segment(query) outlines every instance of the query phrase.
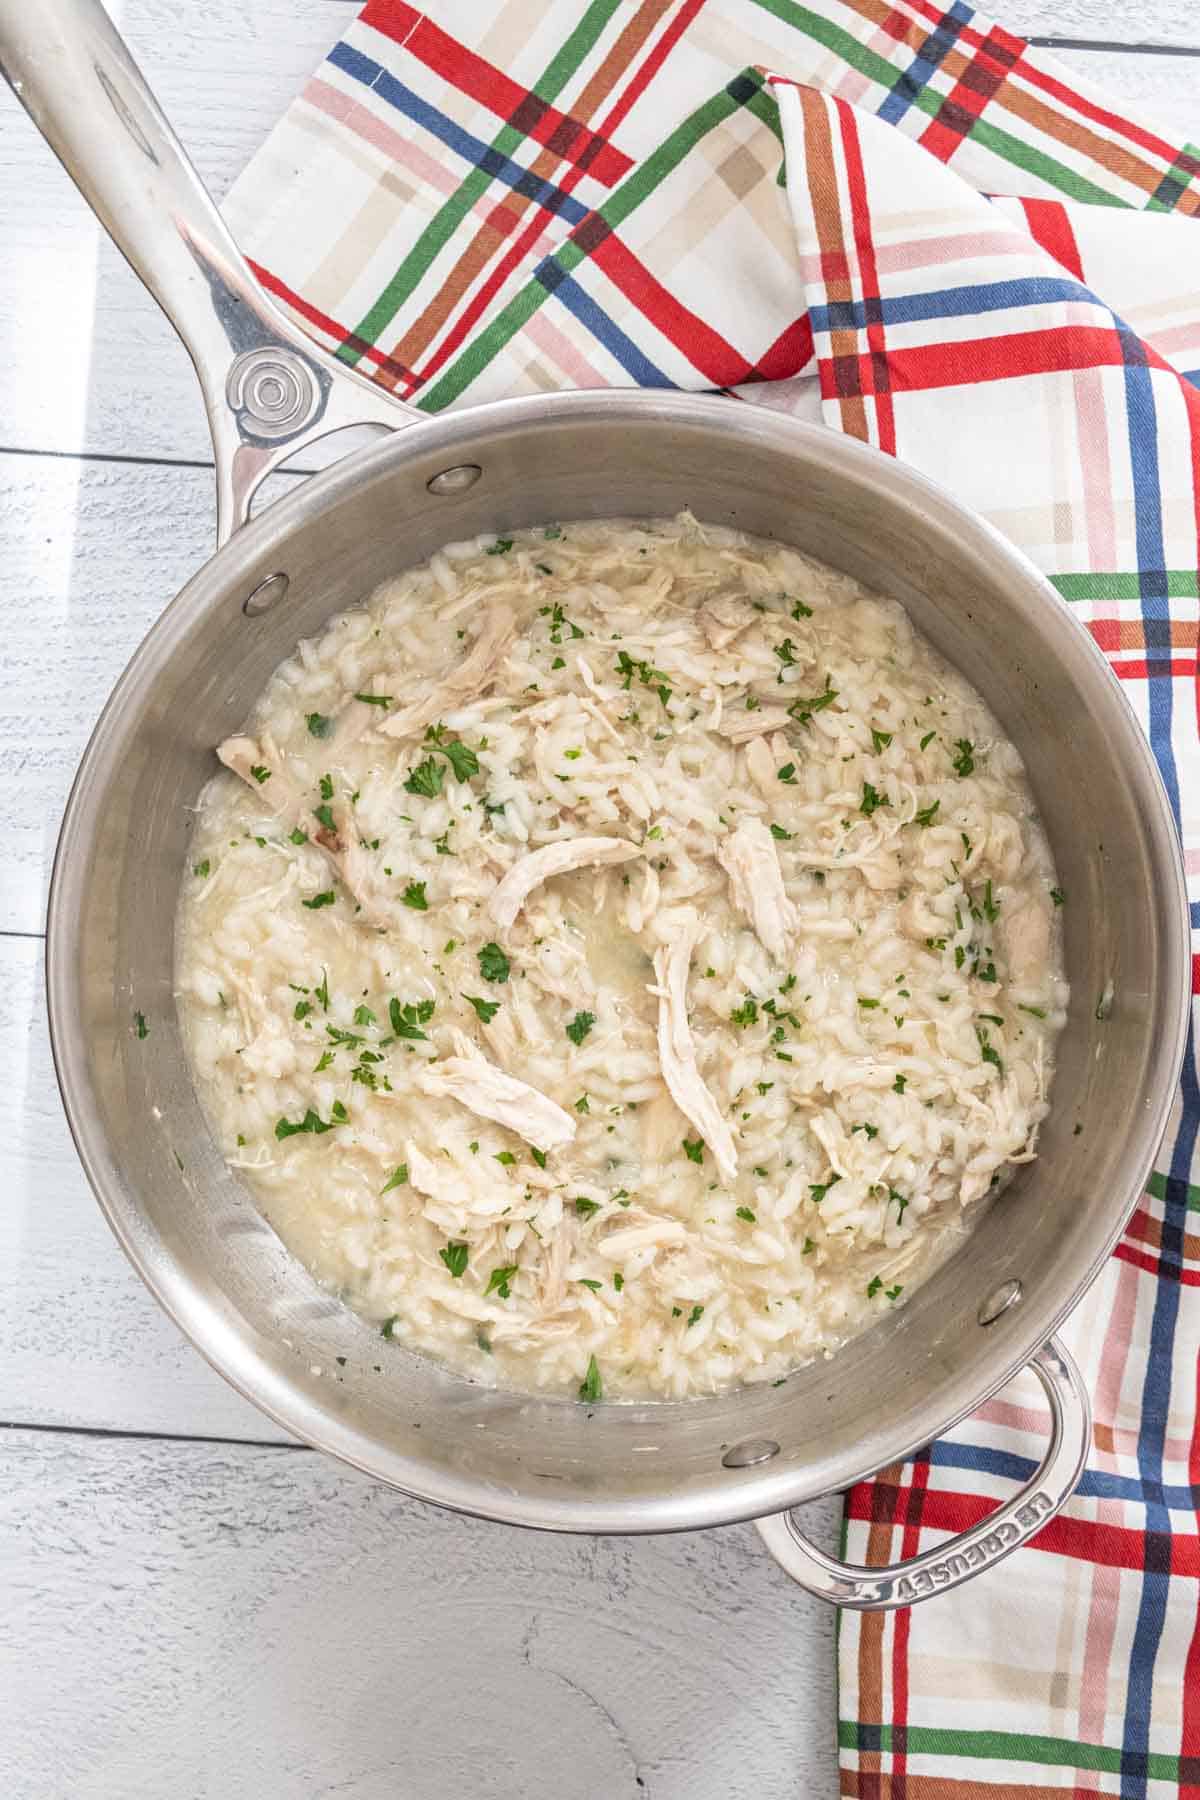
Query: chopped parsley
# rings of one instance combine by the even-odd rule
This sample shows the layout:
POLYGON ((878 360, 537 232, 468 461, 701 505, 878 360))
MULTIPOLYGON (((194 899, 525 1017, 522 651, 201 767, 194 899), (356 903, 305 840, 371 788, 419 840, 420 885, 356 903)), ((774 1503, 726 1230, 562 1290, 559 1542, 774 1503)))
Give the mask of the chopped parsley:
POLYGON ((577 1047, 581 1045, 595 1023, 595 1015, 587 1011, 578 1011, 566 1027, 566 1034, 577 1047))
POLYGON ((298 1021, 305 1019, 307 1015, 313 1011, 313 1007, 311 1002, 307 1000, 303 1000, 296 1003, 293 1013, 294 1019, 298 1021))
POLYGON ((543 532, 544 539, 551 541, 561 539, 563 533, 560 525, 553 525, 545 528, 543 532))
POLYGON ((420 796, 433 798, 441 792, 444 775, 444 767, 432 757, 428 757, 411 770, 403 785, 406 791, 420 796))
POLYGON ((371 706, 387 707, 393 704, 393 697, 389 695, 379 695, 357 692, 353 695, 355 700, 371 706))
POLYGON ((407 885, 401 898, 404 905, 415 910, 426 911, 428 907, 426 896, 426 883, 414 881, 407 885))
POLYGON ((895 1301, 903 1291, 903 1287, 899 1284, 885 1290, 885 1297, 890 1301, 895 1301))
POLYGON ((399 1315, 393 1315, 382 1324, 380 1336, 390 1341, 395 1338, 395 1328, 399 1323, 399 1315))
POLYGON ((309 733, 316 738, 321 739, 325 738, 329 733, 332 721, 329 717, 318 712, 313 712, 306 715, 306 723, 309 733))
POLYGON ((257 784, 261 785, 270 779, 271 771, 268 767, 261 765, 253 765, 250 770, 251 775, 257 784))
POLYGON ((794 835, 776 823, 772 822, 770 828, 772 837, 778 841, 790 841, 794 835))
POLYGON ((756 1216, 752 1209, 745 1206, 739 1206, 736 1210, 736 1217, 746 1222, 752 1223, 756 1223, 756 1216))
POLYGON ((801 1255, 809 1255, 816 1247, 814 1240, 806 1236, 803 1245, 801 1255))
POLYGON ((275 1125, 275 1136, 280 1141, 301 1133, 320 1135, 332 1130, 336 1125, 347 1121, 348 1113, 340 1101, 335 1101, 331 1110, 331 1119, 327 1122, 323 1121, 313 1109, 309 1108, 299 1122, 293 1122, 282 1116, 275 1125))
POLYGON ((488 547, 485 553, 491 556, 506 554, 513 548, 513 540, 509 538, 498 538, 492 545, 488 547))
POLYGON ((989 923, 994 923, 997 918, 1000 909, 993 897, 993 885, 990 878, 985 885, 984 895, 982 903, 982 913, 989 923))
POLYGON ((547 1158, 545 1153, 536 1147, 531 1147, 530 1152, 532 1158, 538 1167, 544 1170, 547 1166, 547 1158))
POLYGON ((598 1280, 590 1278, 578 1278, 579 1284, 584 1286, 594 1292, 599 1292, 603 1284, 598 1280))
POLYGON ((936 738, 936 731, 930 731, 923 736, 920 741, 919 747, 922 751, 926 749, 931 742, 936 738))
POLYGON ((333 796, 333 785, 331 776, 327 773, 320 777, 319 785, 320 793, 322 800, 327 801, 331 800, 333 796))
POLYGON ((323 802, 313 810, 314 815, 322 826, 328 831, 335 833, 337 829, 330 804, 323 802))
POLYGON ((578 1392, 581 1400, 591 1403, 598 1402, 602 1396, 602 1383, 599 1365, 594 1354, 590 1356, 584 1380, 580 1384, 578 1392))
POLYGON ((882 1277, 876 1275, 869 1283, 866 1290, 866 1294, 868 1298, 873 1298, 883 1289, 883 1282, 882 1277))
POLYGON ((895 1189, 889 1186, 888 1198, 898 1206, 896 1222, 898 1226, 901 1222, 905 1211, 909 1204, 909 1200, 895 1189))
POLYGON ((699 1304, 694 1304, 688 1316, 685 1329, 689 1329, 698 1323, 703 1314, 705 1309, 703 1305, 699 1304))
POLYGON ((402 1003, 394 997, 389 1001, 389 1017, 392 1033, 396 1038, 417 1041, 427 1041, 427 1034, 419 1027, 429 1021, 435 1008, 435 1002, 431 1000, 402 1003))
POLYGON ((747 995, 741 1006, 734 1009, 730 1016, 731 1022, 740 1028, 744 1028, 757 1021, 758 1015, 758 1005, 755 997, 747 995))
POLYGON ((682 1142, 682 1147, 688 1159, 699 1166, 703 1162, 704 1146, 703 1139, 691 1140, 685 1138, 682 1142))
POLYGON ((976 1033, 979 1045, 981 1058, 984 1062, 994 1066, 1002 1079, 1004 1074, 1004 1066, 1001 1057, 989 1040, 989 1035, 987 1031, 977 1026, 976 1033))
POLYGON ((622 1291, 624 1286, 624 1275, 619 1271, 615 1271, 612 1278, 614 1289, 618 1292, 622 1291))
POLYGON ((459 1241, 451 1241, 439 1251, 439 1256, 454 1279, 461 1278, 467 1267, 469 1256, 469 1247, 467 1243, 459 1241))
POLYGON ((871 1124, 865 1122, 857 1124, 851 1128, 851 1135, 860 1132, 865 1134, 869 1140, 873 1140, 878 1134, 878 1128, 871 1124))
POLYGON ((508 981, 511 968, 510 960, 498 944, 491 940, 478 953, 478 960, 481 977, 486 981, 503 984, 508 981))
POLYGON ((376 1015, 365 1005, 360 1004, 354 1011, 354 1023, 366 1026, 376 1024, 376 1015))
POLYGON ((774 646, 774 654, 784 666, 794 665, 796 661, 793 642, 789 637, 774 646))
POLYGON ((516 1163, 516 1155, 507 1149, 495 1154, 494 1160, 505 1167, 512 1166, 516 1163))
POLYGON ((792 607, 790 616, 796 620, 813 616, 813 609, 798 599, 792 607))
POLYGON ((490 1023, 500 1006, 500 1002, 492 1002, 479 997, 464 994, 463 996, 474 1009, 481 1023, 486 1024, 490 1023))
POLYGON ((841 1176, 834 1171, 824 1183, 816 1184, 810 1184, 809 1192, 813 1203, 818 1205, 823 1201, 831 1187, 841 1181, 841 1176))
POLYGON ((973 773, 975 767, 973 742, 965 739, 959 739, 954 741, 957 754, 953 760, 953 766, 957 775, 961 778, 965 778, 973 773))
POLYGON ((940 800, 935 800, 931 805, 916 812, 914 816, 914 823, 921 827, 928 827, 932 825, 940 808, 940 800))
POLYGON ((402 1163, 395 1168, 384 1186, 380 1191, 381 1195, 385 1194, 400 1186, 406 1185, 409 1179, 409 1173, 407 1164, 402 1163))
POLYGON ((877 810, 882 807, 889 807, 891 803, 886 796, 880 795, 872 784, 864 781, 862 794, 859 809, 865 816, 869 817, 877 810))
POLYGON ((873 748, 876 755, 891 745, 893 733, 880 731, 872 726, 871 733, 873 748))
POLYGON ((1042 1020, 1046 1019, 1047 1014, 1045 1009, 1035 1006, 1018 1003, 1018 1010, 1022 1011, 1032 1016, 1042 1020))
POLYGON ((1050 889, 1050 897, 1055 907, 1062 907, 1065 901, 1065 894, 1063 890, 1057 887, 1050 889))
POLYGON ((308 835, 301 828, 295 827, 290 834, 290 840, 293 844, 300 845, 309 842, 308 835))
POLYGON ((133 1014, 135 1034, 140 1041, 147 1038, 149 1034, 149 1029, 144 1015, 141 1011, 137 1011, 133 1014))
POLYGON ((903 1073, 898 1073, 895 1077, 893 1084, 893 1090, 898 1094, 904 1094, 907 1083, 907 1078, 903 1073))
POLYGON ((837 691, 830 687, 827 674, 825 690, 818 695, 794 701, 788 708, 789 713, 799 723, 807 726, 816 712, 824 710, 831 705, 837 697, 837 691))
POLYGON ((211 866, 208 858, 194 864, 193 874, 200 879, 205 879, 209 875, 211 866))
POLYGON ((873 1010, 879 1008, 880 1004, 879 998, 863 997, 861 996, 856 1000, 859 1007, 866 1010, 873 1010))
POLYGON ((327 890, 301 902, 304 907, 311 910, 317 910, 334 904, 336 897, 334 890, 327 890))
POLYGON ((786 785, 795 785, 795 762, 789 762, 777 768, 777 778, 786 785))
POLYGON ((432 751, 445 757, 450 763, 457 781, 464 782, 480 772, 479 760, 474 750, 460 740, 455 739, 443 742, 440 736, 440 726, 427 731, 425 741, 432 751))
POLYGON ((323 1010, 329 1011, 329 994, 326 970, 323 967, 321 982, 315 986, 313 991, 323 1010))
POLYGON ((511 1283, 519 1271, 518 1265, 507 1265, 493 1268, 484 1292, 485 1297, 495 1292, 501 1300, 507 1300, 511 1294, 511 1283))
POLYGON ((599 1203, 586 1197, 576 1197, 572 1203, 578 1216, 582 1218, 589 1218, 599 1210, 599 1203))

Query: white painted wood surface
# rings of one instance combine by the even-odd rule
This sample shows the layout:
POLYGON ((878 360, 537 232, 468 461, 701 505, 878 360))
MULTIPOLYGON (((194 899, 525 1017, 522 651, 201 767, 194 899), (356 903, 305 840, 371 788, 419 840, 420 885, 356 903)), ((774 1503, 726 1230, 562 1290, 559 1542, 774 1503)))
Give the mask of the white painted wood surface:
MULTIPOLYGON (((836 1791, 832 1619, 772 1568, 748 1529, 652 1542, 551 1540, 435 1513, 348 1475, 286 1441, 216 1377, 164 1319, 124 1263, 86 1190, 57 1101, 46 1037, 40 966, 44 890, 60 808, 91 723, 125 658, 212 541, 211 473, 202 414, 185 356, 6 92, 0 99, 0 574, 5 632, 0 671, 0 796, 7 854, 0 869, 0 1487, 0 1794, 7 1800, 284 1800, 335 1795, 346 1800, 611 1800, 648 1794, 655 1800, 830 1800, 836 1791)), ((117 14, 207 180, 221 193, 351 12, 351 0, 112 0, 117 14)), ((1200 9, 1194 0, 1013 0, 998 10, 1015 30, 1095 43, 1063 58, 1129 105, 1200 134, 1200 9), (1099 46, 1158 42, 1199 54, 1141 55, 1099 46)), ((815 1508, 813 1533, 829 1542, 838 1508, 815 1508)))
POLYGON ((833 1612, 790 1588, 764 1556, 752 1527, 656 1539, 576 1539, 524 1533, 427 1509, 350 1475, 305 1450, 107 1441, 20 1431, 0 1436, 0 1789, 6 1800, 539 1800, 825 1800, 834 1792, 833 1612))

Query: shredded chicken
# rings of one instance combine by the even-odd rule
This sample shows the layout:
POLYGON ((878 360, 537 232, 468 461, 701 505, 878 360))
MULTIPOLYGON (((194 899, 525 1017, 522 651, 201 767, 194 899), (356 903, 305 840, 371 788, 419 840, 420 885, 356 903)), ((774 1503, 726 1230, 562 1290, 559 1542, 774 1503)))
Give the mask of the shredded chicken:
POLYGON ((694 918, 678 930, 669 947, 657 950, 653 959, 657 985, 651 990, 659 999, 657 1038, 662 1075, 677 1106, 704 1139, 713 1154, 721 1179, 730 1184, 737 1175, 737 1156, 732 1134, 697 1069, 694 1043, 687 1014, 686 986, 691 954, 700 933, 700 922, 694 918))
POLYGON ((777 764, 765 737, 760 735, 750 739, 745 748, 747 769, 753 782, 769 802, 781 791, 776 772, 777 764))
POLYGON ((544 1154, 570 1143, 576 1135, 576 1122, 563 1108, 536 1089, 499 1069, 478 1053, 462 1034, 455 1034, 457 1054, 424 1066, 418 1074, 418 1085, 430 1095, 454 1099, 478 1115, 505 1126, 544 1154))
POLYGON ((740 596, 732 594, 716 595, 699 608, 698 621, 709 645, 716 650, 723 650, 756 621, 759 616, 751 604, 740 596))
POLYGON ((731 714, 725 714, 716 728, 722 736, 737 744, 744 744, 767 733, 786 728, 790 721, 790 716, 786 709, 778 706, 768 706, 750 710, 740 710, 731 714))
POLYGON ((359 843, 344 827, 337 810, 332 809, 335 829, 319 824, 305 794, 289 777, 283 757, 271 738, 265 735, 259 740, 239 735, 226 740, 217 747, 218 759, 233 773, 242 779, 271 816, 295 830, 303 830, 311 843, 321 850, 342 884, 358 905, 361 922, 381 928, 394 921, 395 912, 376 887, 371 859, 359 843), (261 780, 255 769, 269 771, 261 780))
POLYGON ((489 611, 470 650, 456 669, 409 706, 386 717, 378 728, 380 734, 390 738, 405 737, 422 730, 480 693, 494 680, 516 632, 516 620, 512 611, 506 604, 496 604, 489 611))
POLYGON ((786 895, 774 837, 760 819, 747 817, 715 846, 716 857, 728 875, 734 905, 749 919, 760 941, 769 954, 778 959, 783 957, 796 922, 795 910, 786 895))
POLYGON ((489 902, 489 911, 496 924, 506 929, 512 926, 528 895, 548 879, 588 865, 613 865, 631 860, 641 854, 640 848, 624 839, 599 837, 580 837, 546 845, 522 857, 512 866, 493 892, 489 902))
POLYGON ((1000 918, 1000 933, 1007 959, 1010 979, 1016 986, 1036 985, 1043 980, 1050 965, 1051 927, 1052 922, 1049 903, 1040 895, 1030 895, 1020 906, 1002 908, 1000 918))

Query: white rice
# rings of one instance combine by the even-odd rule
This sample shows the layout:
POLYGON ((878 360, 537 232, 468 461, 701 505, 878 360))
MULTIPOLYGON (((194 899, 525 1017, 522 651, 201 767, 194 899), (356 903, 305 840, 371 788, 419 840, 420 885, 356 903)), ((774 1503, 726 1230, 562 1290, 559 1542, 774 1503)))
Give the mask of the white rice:
POLYGON ((679 1396, 778 1378, 900 1306, 963 1236, 976 1202, 1034 1150, 1065 1006, 1054 869, 1017 756, 976 693, 916 635, 904 610, 792 551, 684 517, 654 524, 576 524, 452 546, 383 587, 279 668, 249 727, 255 775, 218 774, 203 795, 178 924, 178 1000, 200 1095, 224 1153, 295 1254, 391 1339, 425 1350, 488 1382, 592 1396, 679 1396), (508 1129, 437 1089, 441 1064, 480 1056, 558 1105, 574 1141, 538 1153, 532 1101, 508 1129), (702 1132, 664 1087, 657 1026, 668 946, 697 934, 684 989, 696 1074, 716 1111, 702 1132), (507 930, 488 911, 499 880, 533 849, 585 837, 628 840, 635 859, 556 876, 533 888, 507 930), (379 729, 443 682, 509 609, 515 631, 478 683, 436 716, 445 750, 379 729), (771 955, 761 870, 741 888, 724 866, 738 828, 775 869, 785 942, 771 955), (791 709, 783 727, 741 743, 728 735, 778 708, 791 709), (737 1174, 718 1178, 717 1130, 730 1132, 737 1174), (341 845, 337 868, 311 839, 341 845))

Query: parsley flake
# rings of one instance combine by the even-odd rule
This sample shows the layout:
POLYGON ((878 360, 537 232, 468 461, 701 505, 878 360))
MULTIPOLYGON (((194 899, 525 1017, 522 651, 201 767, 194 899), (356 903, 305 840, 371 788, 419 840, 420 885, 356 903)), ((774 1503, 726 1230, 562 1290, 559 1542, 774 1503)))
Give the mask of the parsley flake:
POLYGON ((508 981, 511 969, 510 960, 498 944, 493 941, 484 945, 478 953, 478 960, 481 977, 486 981, 503 984, 508 981))
POLYGON ((466 1242, 451 1241, 439 1251, 439 1256, 449 1271, 452 1278, 459 1279, 465 1272, 469 1257, 469 1247, 466 1242))
POLYGON ((427 911, 428 907, 426 896, 426 883, 414 881, 407 885, 401 898, 404 905, 414 910, 427 911))
POLYGON ((685 1138, 682 1142, 682 1147, 689 1160, 698 1165, 703 1164, 704 1144, 703 1139, 691 1140, 685 1138))
POLYGON ((579 1387, 579 1399, 589 1403, 598 1402, 602 1396, 602 1382, 599 1366, 594 1353, 589 1359, 585 1376, 579 1387))
POLYGON ((566 1027, 566 1034, 576 1046, 581 1045, 595 1023, 595 1015, 586 1011, 578 1011, 566 1027))
POLYGON ((500 1002, 492 1002, 479 997, 464 994, 463 996, 473 1008, 481 1023, 488 1024, 494 1017, 500 1006, 500 1002))

